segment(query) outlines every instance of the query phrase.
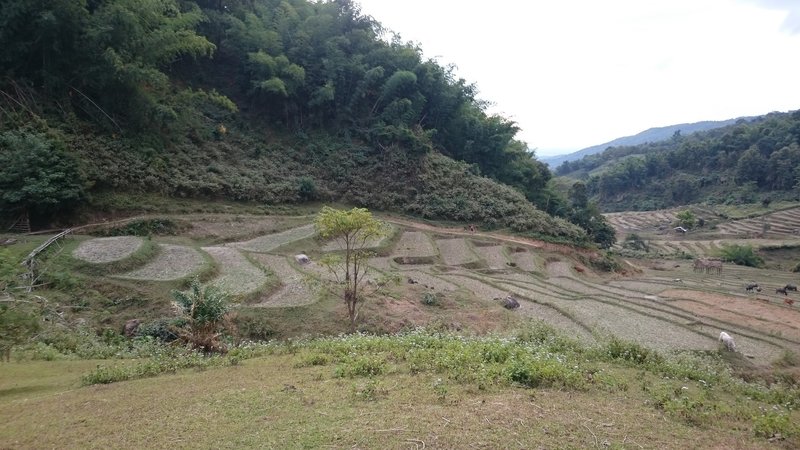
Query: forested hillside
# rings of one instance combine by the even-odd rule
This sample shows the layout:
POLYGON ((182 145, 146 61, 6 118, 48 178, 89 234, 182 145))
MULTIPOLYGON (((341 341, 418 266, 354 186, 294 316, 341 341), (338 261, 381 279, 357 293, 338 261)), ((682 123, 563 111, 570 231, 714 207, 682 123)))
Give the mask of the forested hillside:
POLYGON ((614 235, 592 204, 567 200, 548 186, 553 174, 515 136, 519 128, 510 119, 488 114, 475 86, 455 76, 452 69, 423 58, 420 48, 387 35, 378 20, 361 14, 357 3, 347 0, 316 2, 305 0, 34 0, 12 0, 0 5, 0 184, 0 205, 8 217, 29 214, 33 222, 42 225, 71 219, 66 213, 91 205, 94 193, 153 192, 169 196, 226 199, 274 204, 316 201, 341 201, 439 219, 479 222, 486 227, 507 227, 517 231, 576 241, 589 237, 607 246, 614 235))
POLYGON ((697 202, 737 204, 782 199, 797 200, 800 195, 800 110, 788 113, 772 113, 749 121, 741 120, 734 125, 685 136, 677 134, 667 141, 634 146, 611 147, 602 153, 585 157, 579 161, 566 162, 558 168, 557 175, 583 180, 590 195, 594 197, 605 210, 612 211, 631 209, 647 210, 697 202))

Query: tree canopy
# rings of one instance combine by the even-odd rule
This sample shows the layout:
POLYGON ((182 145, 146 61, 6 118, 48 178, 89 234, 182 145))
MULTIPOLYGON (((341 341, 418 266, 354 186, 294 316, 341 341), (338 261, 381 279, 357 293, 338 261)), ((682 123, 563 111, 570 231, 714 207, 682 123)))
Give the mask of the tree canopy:
MULTIPOLYGON (((252 199, 265 183, 263 172, 238 169, 234 176, 220 176, 220 166, 211 163, 248 145, 249 157, 259 158, 276 134, 298 137, 326 134, 348 143, 359 142, 376 149, 400 148, 414 161, 433 151, 470 165, 472 174, 511 186, 542 210, 569 218, 564 198, 549 186, 553 174, 517 136, 519 128, 512 120, 487 112, 487 102, 479 98, 478 87, 455 75, 455 69, 424 58, 419 46, 390 33, 374 18, 364 15, 355 1, 263 0, 9 0, 0 6, 0 123, 0 132, 16 132, 32 123, 60 139, 84 159, 88 185, 99 188, 121 187, 122 182, 106 173, 148 172, 137 177, 138 188, 180 195, 213 194, 219 185, 231 184, 234 199, 252 199), (188 178, 173 173, 182 165, 198 166, 210 172, 188 178), (107 147, 113 148, 113 159, 101 155, 107 147), (164 186, 179 182, 180 188, 164 186)), ((284 186, 266 189, 271 193, 290 191, 285 185, 305 176, 286 170, 281 174, 284 186)), ((316 159, 314 146, 301 142, 306 159, 316 159)), ((64 203, 81 193, 71 187, 64 203)), ((309 199, 307 190, 292 197, 309 199)))

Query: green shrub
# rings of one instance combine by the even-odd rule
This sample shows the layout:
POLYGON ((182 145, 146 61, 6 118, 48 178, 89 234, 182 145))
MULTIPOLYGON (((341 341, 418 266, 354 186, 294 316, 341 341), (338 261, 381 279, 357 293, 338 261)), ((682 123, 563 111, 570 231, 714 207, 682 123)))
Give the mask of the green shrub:
POLYGON ((244 339, 259 341, 265 341, 271 339, 275 334, 274 328, 265 320, 256 316, 246 316, 239 314, 234 317, 233 321, 236 328, 238 337, 244 339))
POLYGON ((27 341, 29 337, 39 330, 40 326, 38 314, 23 305, 15 304, 0 304, 0 361, 9 359, 12 347, 27 341))
POLYGON ((366 377, 378 375, 385 373, 387 369, 387 364, 384 358, 378 355, 361 355, 347 358, 347 360, 341 362, 335 369, 335 376, 341 378, 345 377, 352 378, 361 376, 366 377))
POLYGON ((603 348, 603 354, 608 358, 612 360, 622 360, 631 362, 638 365, 649 363, 653 363, 658 364, 663 362, 663 357, 656 352, 637 343, 623 340, 612 336, 603 348))
POLYGON ((176 235, 186 230, 188 227, 171 219, 165 218, 155 218, 153 219, 143 219, 131 221, 122 226, 99 230, 93 234, 103 236, 139 236, 164 235, 176 235))
POLYGON ((798 427, 793 423, 789 414, 783 411, 762 411, 761 415, 753 417, 753 430, 756 436, 770 438, 777 435, 788 437, 795 436, 798 432, 798 427))
POLYGON ((158 319, 150 322, 142 323, 138 328, 136 334, 137 336, 146 337, 151 337, 159 340, 163 342, 170 342, 175 341, 178 337, 177 330, 187 325, 186 319, 182 318, 170 318, 166 319, 158 319))
POLYGON ((627 235, 622 245, 624 248, 628 249, 641 251, 645 251, 645 252, 649 250, 649 245, 637 234, 633 233, 627 235))
POLYGON ((428 306, 439 306, 439 300, 436 293, 426 292, 424 294, 423 292, 421 303, 428 306))
POLYGON ((191 351, 175 354, 159 355, 155 357, 138 361, 133 365, 120 366, 116 365, 112 366, 98 365, 96 369, 81 377, 81 383, 85 386, 96 384, 107 384, 122 381, 156 376, 165 373, 174 373, 178 370, 189 368, 202 368, 217 367, 225 365, 237 365, 241 358, 237 356, 230 358, 218 356, 207 357, 197 352, 191 351))
POLYGON ((754 252, 753 247, 749 245, 742 245, 735 244, 731 245, 724 245, 720 251, 720 254, 723 260, 729 262, 733 262, 734 264, 752 267, 762 267, 764 263, 764 260, 754 252))

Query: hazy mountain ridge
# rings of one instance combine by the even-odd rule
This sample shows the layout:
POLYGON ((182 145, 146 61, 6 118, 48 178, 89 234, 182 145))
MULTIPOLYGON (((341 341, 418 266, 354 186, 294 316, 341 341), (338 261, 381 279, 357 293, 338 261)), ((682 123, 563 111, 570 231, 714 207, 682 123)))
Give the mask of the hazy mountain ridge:
POLYGON ((547 157, 538 158, 543 162, 552 168, 556 168, 564 162, 577 160, 589 155, 599 153, 610 147, 621 146, 629 146, 642 144, 650 142, 657 142, 669 139, 678 131, 684 136, 700 131, 704 131, 722 127, 734 124, 741 120, 749 121, 755 117, 743 117, 719 121, 704 121, 692 123, 685 123, 661 127, 653 127, 632 136, 627 136, 615 139, 606 143, 588 147, 572 153, 547 157))
POLYGON ((565 161, 555 171, 557 176, 565 178, 562 183, 579 180, 585 183, 588 192, 604 211, 651 210, 693 203, 738 204, 777 200, 800 201, 800 133, 800 110, 782 113, 775 112, 745 120, 737 120, 734 124, 694 133, 677 135, 663 141, 627 146, 616 146, 574 161, 565 161))

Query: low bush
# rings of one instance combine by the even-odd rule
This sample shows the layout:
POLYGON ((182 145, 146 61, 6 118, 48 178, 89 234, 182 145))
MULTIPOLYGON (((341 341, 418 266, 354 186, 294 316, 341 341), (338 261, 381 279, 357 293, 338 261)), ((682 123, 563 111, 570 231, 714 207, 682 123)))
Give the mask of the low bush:
POLYGON ((155 376, 166 373, 174 373, 179 370, 189 368, 202 368, 217 367, 227 365, 237 365, 240 358, 236 357, 206 356, 198 352, 190 351, 185 351, 177 353, 157 356, 153 358, 141 360, 131 365, 118 365, 110 366, 100 365, 93 371, 81 377, 81 383, 85 386, 96 384, 105 384, 155 376))
POLYGON ((142 237, 154 235, 176 235, 187 230, 191 226, 166 218, 156 218, 152 219, 142 219, 132 221, 120 226, 102 229, 93 233, 98 236, 142 236, 142 237))
POLYGON ((762 267, 764 263, 764 260, 754 252, 753 247, 749 245, 740 245, 735 244, 731 245, 724 245, 719 252, 723 260, 729 262, 733 262, 734 264, 752 267, 762 267))

